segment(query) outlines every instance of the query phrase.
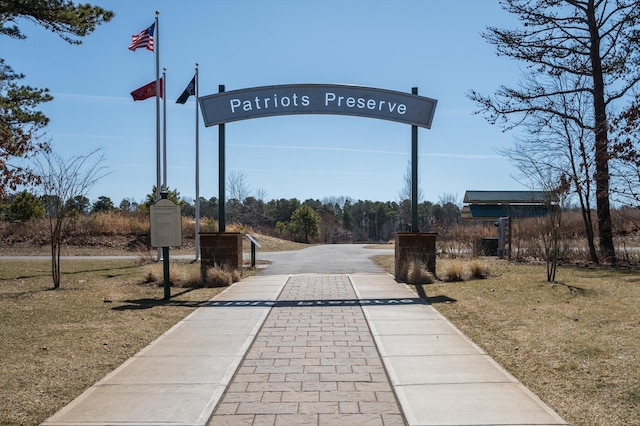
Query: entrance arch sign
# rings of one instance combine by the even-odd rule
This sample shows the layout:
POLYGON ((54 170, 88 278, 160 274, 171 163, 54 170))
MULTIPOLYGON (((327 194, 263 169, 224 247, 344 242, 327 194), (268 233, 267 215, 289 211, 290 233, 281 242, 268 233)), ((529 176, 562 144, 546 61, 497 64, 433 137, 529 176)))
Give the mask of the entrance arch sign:
MULTIPOLYGON (((219 93, 197 98, 206 127, 218 125, 218 172, 219 200, 218 237, 212 240, 210 258, 213 263, 219 262, 227 254, 221 243, 226 236, 225 191, 225 125, 230 122, 272 116, 307 114, 325 114, 359 116, 393 121, 411 125, 411 235, 396 241, 396 271, 400 270, 397 266, 410 257, 419 257, 435 270, 435 234, 420 233, 418 227, 418 127, 431 128, 437 101, 429 98, 418 96, 418 87, 413 87, 410 93, 353 85, 321 84, 287 84, 249 88, 226 92, 224 85, 219 85, 219 93), (404 244, 405 240, 419 242, 404 244)), ((236 238, 236 243, 232 252, 240 256, 233 256, 239 266, 242 261, 241 240, 236 238)), ((206 262, 201 262, 203 277, 206 272, 206 262)))
POLYGON ((360 116, 399 122, 411 125, 411 218, 411 232, 418 233, 418 127, 430 128, 437 103, 434 99, 418 96, 418 87, 413 87, 411 93, 407 93, 355 85, 323 84, 290 84, 249 88, 226 92, 224 85, 219 85, 219 93, 197 98, 206 127, 218 125, 218 153, 219 217, 218 226, 219 232, 224 233, 226 225, 225 204, 225 182, 226 178, 225 163, 225 124, 229 122, 271 116, 305 114, 324 114, 360 116))
POLYGON ((316 84, 288 84, 251 88, 219 93, 198 98, 206 127, 212 126, 240 120, 283 115, 310 114, 326 114, 359 116, 394 121, 430 129, 437 101, 432 99, 415 94, 354 85, 316 84))

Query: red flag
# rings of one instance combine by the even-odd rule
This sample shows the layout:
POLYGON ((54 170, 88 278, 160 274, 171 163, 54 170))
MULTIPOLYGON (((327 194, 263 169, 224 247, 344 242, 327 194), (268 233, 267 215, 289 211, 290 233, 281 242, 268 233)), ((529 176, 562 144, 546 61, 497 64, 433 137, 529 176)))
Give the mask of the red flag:
POLYGON ((154 51, 154 40, 153 36, 155 27, 155 23, 146 29, 141 31, 138 35, 132 35, 132 42, 128 48, 130 50, 134 51, 138 48, 146 48, 147 50, 154 51))
MULTIPOLYGON (((156 82, 155 80, 131 92, 134 101, 147 99, 156 96, 156 82)), ((163 83, 162 78, 159 79, 160 87, 160 97, 163 98, 163 83)))

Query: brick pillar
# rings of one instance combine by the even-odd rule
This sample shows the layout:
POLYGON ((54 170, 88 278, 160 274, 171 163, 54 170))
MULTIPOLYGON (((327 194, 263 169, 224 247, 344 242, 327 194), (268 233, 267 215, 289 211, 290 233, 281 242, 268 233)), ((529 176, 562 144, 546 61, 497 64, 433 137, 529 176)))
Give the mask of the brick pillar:
POLYGON ((414 259, 419 259, 426 265, 428 270, 435 274, 436 266, 436 254, 435 245, 437 233, 424 233, 398 232, 395 236, 395 277, 400 278, 401 271, 404 264, 414 259))
POLYGON ((226 267, 242 272, 243 259, 242 246, 242 234, 238 232, 226 232, 222 233, 210 232, 200 232, 201 268, 201 275, 205 277, 207 269, 215 266, 226 267))

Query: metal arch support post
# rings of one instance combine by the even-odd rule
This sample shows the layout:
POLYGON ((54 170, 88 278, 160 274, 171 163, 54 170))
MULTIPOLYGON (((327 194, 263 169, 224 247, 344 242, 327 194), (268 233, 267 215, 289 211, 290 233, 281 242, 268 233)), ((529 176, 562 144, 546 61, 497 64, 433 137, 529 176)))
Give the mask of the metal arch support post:
POLYGON ((199 181, 199 164, 200 162, 199 155, 200 150, 199 145, 199 100, 198 102, 199 94, 199 76, 198 63, 196 63, 195 74, 195 86, 194 91, 196 100, 195 105, 195 189, 196 199, 195 206, 196 210, 195 225, 195 262, 200 258, 200 194, 199 190, 200 186, 199 181))
MULTIPOLYGON (((219 224, 218 228, 219 232, 226 232, 226 221, 225 206, 226 202, 225 191, 225 124, 223 123, 218 125, 219 153, 219 224)), ((225 92, 225 85, 219 85, 219 93, 225 92)))
MULTIPOLYGON (((418 127, 413 124, 411 133, 412 137, 412 151, 411 170, 412 174, 411 181, 411 232, 415 233, 419 232, 418 219, 418 127)), ((412 95, 418 95, 418 87, 412 87, 412 95)))

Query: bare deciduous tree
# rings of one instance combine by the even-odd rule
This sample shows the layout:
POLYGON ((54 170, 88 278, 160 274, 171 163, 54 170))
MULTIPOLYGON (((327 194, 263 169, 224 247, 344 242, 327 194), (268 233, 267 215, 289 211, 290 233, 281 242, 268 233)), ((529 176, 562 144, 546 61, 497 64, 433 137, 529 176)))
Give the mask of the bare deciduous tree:
MULTIPOLYGON (((410 160, 408 160, 405 172, 403 179, 403 184, 398 194, 398 204, 400 207, 400 217, 402 222, 408 225, 412 220, 411 202, 412 198, 412 165, 410 160)), ((418 191, 417 198, 419 204, 423 199, 423 191, 420 184, 420 179, 418 179, 418 191)))
POLYGON ((616 117, 613 121, 612 130, 616 138, 611 150, 612 159, 614 163, 612 169, 612 196, 622 205, 634 208, 640 207, 640 94, 636 94, 636 97, 629 107, 616 117))
MULTIPOLYGON (((557 182, 566 180, 579 202, 591 261, 598 263, 598 257, 595 244, 595 234, 591 211, 592 188, 591 181, 594 172, 593 145, 589 131, 567 117, 575 117, 584 122, 589 110, 585 94, 567 92, 550 100, 554 105, 555 110, 565 112, 561 115, 540 113, 530 118, 526 125, 528 132, 526 137, 516 140, 514 147, 498 150, 501 154, 507 157, 521 171, 517 179, 535 188, 541 185, 543 190, 550 190, 557 182)), ((549 83, 556 85, 556 91, 561 93, 568 80, 567 76, 558 76, 549 83)))
POLYGON ((72 208, 70 204, 75 197, 85 196, 97 181, 108 174, 106 167, 102 165, 104 158, 99 148, 85 155, 79 155, 65 158, 55 153, 48 153, 35 163, 41 179, 40 186, 50 227, 49 231, 50 235, 52 275, 54 289, 60 288, 61 277, 60 262, 61 249, 65 237, 77 211, 72 208))
POLYGON ((469 97, 476 102, 491 124, 499 123, 508 129, 521 125, 541 114, 560 117, 590 132, 593 138, 594 180, 600 250, 605 261, 615 262, 610 204, 609 139, 609 110, 616 101, 624 98, 640 81, 638 26, 640 22, 640 3, 636 0, 502 0, 504 10, 517 16, 524 26, 515 30, 506 30, 490 27, 483 37, 497 48, 497 53, 528 63, 528 81, 517 88, 500 87, 494 97, 486 97, 472 90, 469 97), (589 98, 589 111, 585 117, 566 116, 565 111, 557 109, 554 99, 569 94, 583 94, 589 98), (545 84, 560 75, 569 76, 574 86, 565 86, 560 92, 557 86, 545 84))
POLYGON ((244 173, 237 171, 231 171, 227 179, 227 192, 230 200, 234 199, 241 203, 245 200, 244 199, 251 195, 251 188, 247 181, 247 177, 244 173))

